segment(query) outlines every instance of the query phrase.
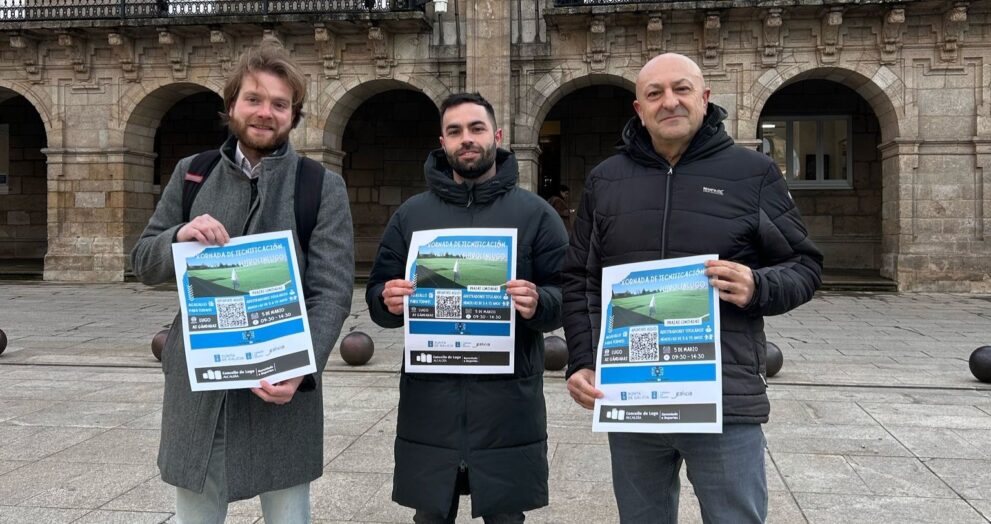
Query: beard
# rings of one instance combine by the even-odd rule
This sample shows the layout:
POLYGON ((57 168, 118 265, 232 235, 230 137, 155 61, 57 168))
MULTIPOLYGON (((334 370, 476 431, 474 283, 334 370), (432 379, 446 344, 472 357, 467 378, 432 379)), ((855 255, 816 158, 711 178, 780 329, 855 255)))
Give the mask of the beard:
POLYGON ((273 122, 273 133, 270 138, 264 139, 257 139, 250 136, 247 122, 233 115, 229 119, 229 128, 231 132, 243 146, 251 149, 257 152, 262 156, 266 156, 281 148, 287 141, 291 128, 281 132, 274 128, 275 124, 273 122))
POLYGON ((455 172, 464 179, 473 180, 478 178, 490 170, 495 163, 497 144, 493 141, 490 147, 483 147, 475 143, 470 147, 464 147, 460 148, 453 153, 445 149, 445 154, 449 163, 455 172), (460 154, 466 150, 470 150, 478 153, 478 157, 474 160, 468 161, 461 160, 460 154))

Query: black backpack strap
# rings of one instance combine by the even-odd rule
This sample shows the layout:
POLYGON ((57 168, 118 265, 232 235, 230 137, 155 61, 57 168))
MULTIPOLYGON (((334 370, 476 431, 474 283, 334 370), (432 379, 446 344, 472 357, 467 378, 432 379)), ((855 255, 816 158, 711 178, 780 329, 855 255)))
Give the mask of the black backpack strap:
POLYGON ((323 181, 325 169, 321 163, 306 157, 300 157, 297 167, 294 201, 296 223, 300 244, 304 257, 308 255, 308 250, 310 238, 316 225, 321 201, 323 181))
POLYGON ((213 170, 220 159, 220 149, 203 152, 194 157, 184 177, 182 198, 183 222, 189 222, 192 204, 203 183, 213 170))

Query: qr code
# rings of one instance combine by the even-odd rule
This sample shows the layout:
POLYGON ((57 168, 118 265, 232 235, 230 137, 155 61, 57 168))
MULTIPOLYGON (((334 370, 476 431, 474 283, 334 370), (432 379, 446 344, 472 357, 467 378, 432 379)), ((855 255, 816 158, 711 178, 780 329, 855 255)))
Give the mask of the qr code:
POLYGON ((461 295, 460 290, 435 290, 435 318, 442 319, 462 319, 461 295))
POLYGON ((650 362, 659 361, 658 333, 657 326, 636 326, 629 329, 629 362, 650 362))
POLYGON ((248 318, 246 312, 245 303, 243 297, 234 297, 230 298, 215 298, 217 311, 218 329, 248 327, 248 318))

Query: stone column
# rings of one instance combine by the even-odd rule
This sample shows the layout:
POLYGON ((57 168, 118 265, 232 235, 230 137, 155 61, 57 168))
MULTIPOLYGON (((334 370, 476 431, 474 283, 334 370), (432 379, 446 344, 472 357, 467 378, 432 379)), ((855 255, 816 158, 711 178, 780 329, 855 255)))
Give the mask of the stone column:
POLYGON ((321 162, 325 167, 338 174, 343 174, 343 162, 345 153, 330 147, 321 146, 315 147, 300 147, 296 149, 299 154, 321 162))
POLYGON ((512 148, 519 164, 519 175, 518 186, 536 193, 539 188, 539 162, 541 151, 539 145, 535 144, 513 144, 512 148))
POLYGON ((512 142, 512 130, 511 69, 511 7, 513 3, 509 0, 468 0, 466 14, 467 29, 466 34, 466 84, 468 92, 477 91, 492 103, 496 113, 497 125, 503 129, 503 147, 508 148, 512 142))
POLYGON ((977 224, 975 237, 977 241, 986 242, 991 239, 991 138, 975 138, 976 163, 975 168, 975 182, 976 218, 977 224))
POLYGON ((907 253, 913 242, 913 208, 915 173, 918 166, 918 141, 910 139, 897 139, 878 146, 882 157, 882 255, 880 272, 882 276, 896 281, 899 291, 911 289, 915 279, 907 253))
POLYGON ((149 173, 153 167, 153 155, 132 153, 119 149, 53 149, 42 150, 48 157, 48 250, 45 260, 44 279, 49 280, 88 282, 121 282, 129 265, 128 256, 130 249, 143 229, 153 209, 154 191, 149 173))

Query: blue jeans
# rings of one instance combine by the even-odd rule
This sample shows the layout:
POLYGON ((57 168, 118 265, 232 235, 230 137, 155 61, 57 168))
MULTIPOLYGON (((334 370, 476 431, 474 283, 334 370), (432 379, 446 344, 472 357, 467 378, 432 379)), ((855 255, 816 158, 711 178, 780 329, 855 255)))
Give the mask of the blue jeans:
POLYGON ((703 521, 707 523, 762 523, 766 520, 768 499, 764 455, 766 442, 760 424, 728 424, 723 426, 723 434, 655 434, 609 433, 614 491, 622 524, 654 523, 677 524, 680 486, 679 473, 683 461, 700 504, 703 521))
MULTIPOLYGON (((225 421, 224 410, 221 411, 212 447, 203 492, 199 493, 178 487, 176 499, 176 520, 178 524, 224 524, 228 508, 225 469, 225 421)), ((309 482, 283 489, 259 494, 264 518, 266 524, 310 524, 309 482)))

